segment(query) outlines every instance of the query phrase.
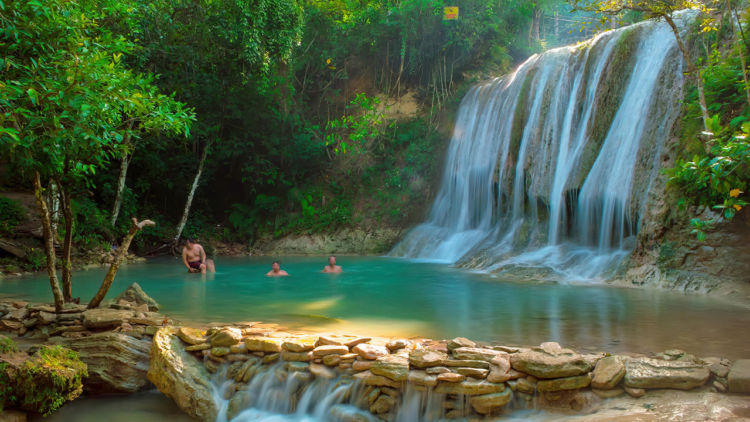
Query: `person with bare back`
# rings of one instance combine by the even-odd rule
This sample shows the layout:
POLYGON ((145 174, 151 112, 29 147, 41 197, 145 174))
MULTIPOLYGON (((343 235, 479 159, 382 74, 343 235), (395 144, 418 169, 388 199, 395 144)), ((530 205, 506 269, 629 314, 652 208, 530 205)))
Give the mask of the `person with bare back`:
POLYGON ((272 269, 266 275, 266 276, 273 277, 285 276, 289 276, 289 275, 286 271, 281 269, 279 261, 273 261, 272 265, 272 269))
POLYGON ((183 263, 187 268, 189 273, 198 273, 215 272, 215 268, 213 260, 207 258, 204 248, 194 240, 190 238, 187 238, 182 251, 182 257, 183 263))
POLYGON ((341 266, 336 265, 336 258, 334 255, 330 255, 328 259, 328 265, 326 265, 322 271, 322 272, 327 273, 340 273, 343 271, 342 270, 341 266))

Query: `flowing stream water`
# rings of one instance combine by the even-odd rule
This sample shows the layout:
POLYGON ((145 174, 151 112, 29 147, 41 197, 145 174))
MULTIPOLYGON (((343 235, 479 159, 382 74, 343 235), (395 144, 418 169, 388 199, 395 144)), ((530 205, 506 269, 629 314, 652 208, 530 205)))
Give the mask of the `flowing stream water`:
POLYGON ((682 90, 682 66, 675 39, 666 23, 647 22, 602 34, 584 44, 556 49, 531 57, 512 74, 474 87, 461 102, 441 185, 427 221, 413 229, 392 251, 391 255, 449 263, 494 272, 520 267, 547 269, 550 277, 559 280, 601 280, 611 276, 632 248, 651 180, 660 169, 660 152, 678 114, 682 90))

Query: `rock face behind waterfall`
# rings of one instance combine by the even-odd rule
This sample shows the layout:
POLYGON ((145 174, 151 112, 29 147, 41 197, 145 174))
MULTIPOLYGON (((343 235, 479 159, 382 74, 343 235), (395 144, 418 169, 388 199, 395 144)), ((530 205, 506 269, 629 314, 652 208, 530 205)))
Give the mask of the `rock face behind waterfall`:
POLYGON ((180 409, 187 414, 201 421, 214 421, 218 413, 217 407, 212 396, 212 389, 209 374, 203 365, 186 351, 181 341, 175 334, 176 328, 162 328, 154 336, 150 353, 150 364, 148 372, 148 379, 163 393, 174 400, 180 409))

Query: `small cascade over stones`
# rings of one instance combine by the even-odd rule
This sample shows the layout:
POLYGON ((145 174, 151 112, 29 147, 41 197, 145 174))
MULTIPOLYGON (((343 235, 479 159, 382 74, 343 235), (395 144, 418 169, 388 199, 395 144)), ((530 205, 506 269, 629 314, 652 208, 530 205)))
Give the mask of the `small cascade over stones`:
POLYGON ((187 327, 164 327, 154 335, 148 376, 157 388, 175 401, 179 408, 199 420, 223 422, 376 422, 422 422, 446 420, 524 420, 528 417, 550 418, 552 414, 540 412, 576 411, 591 412, 601 409, 606 399, 640 397, 655 389, 667 389, 705 391, 702 387, 711 384, 716 391, 749 392, 744 360, 733 362, 717 358, 698 358, 680 350, 668 350, 652 357, 582 353, 562 347, 556 343, 544 343, 537 347, 517 347, 476 343, 465 338, 438 341, 426 339, 384 339, 338 335, 297 334, 246 327, 216 327, 205 330, 187 327))
MULTIPOLYGON (((391 251, 390 255, 438 261, 494 272, 525 268, 540 269, 550 277, 562 280, 587 280, 608 278, 633 248, 650 185, 660 169, 661 150, 677 118, 682 92, 682 61, 673 35, 665 22, 647 22, 604 33, 584 44, 554 49, 530 58, 510 75, 475 86, 462 100, 447 157, 442 184, 426 222, 416 227, 391 251)), ((686 21, 692 15, 683 12, 677 20, 686 21)))

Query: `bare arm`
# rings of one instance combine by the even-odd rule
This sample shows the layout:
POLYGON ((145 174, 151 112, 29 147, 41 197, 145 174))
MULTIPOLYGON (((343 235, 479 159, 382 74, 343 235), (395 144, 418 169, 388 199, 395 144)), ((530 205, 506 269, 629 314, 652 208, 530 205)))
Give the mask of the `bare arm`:
POLYGON ((206 254, 204 249, 201 245, 200 251, 200 255, 201 263, 204 264, 206 263, 206 254))
POLYGON ((190 267, 187 261, 187 255, 186 250, 187 249, 183 248, 182 253, 182 259, 185 266, 189 269, 190 269, 190 267))

